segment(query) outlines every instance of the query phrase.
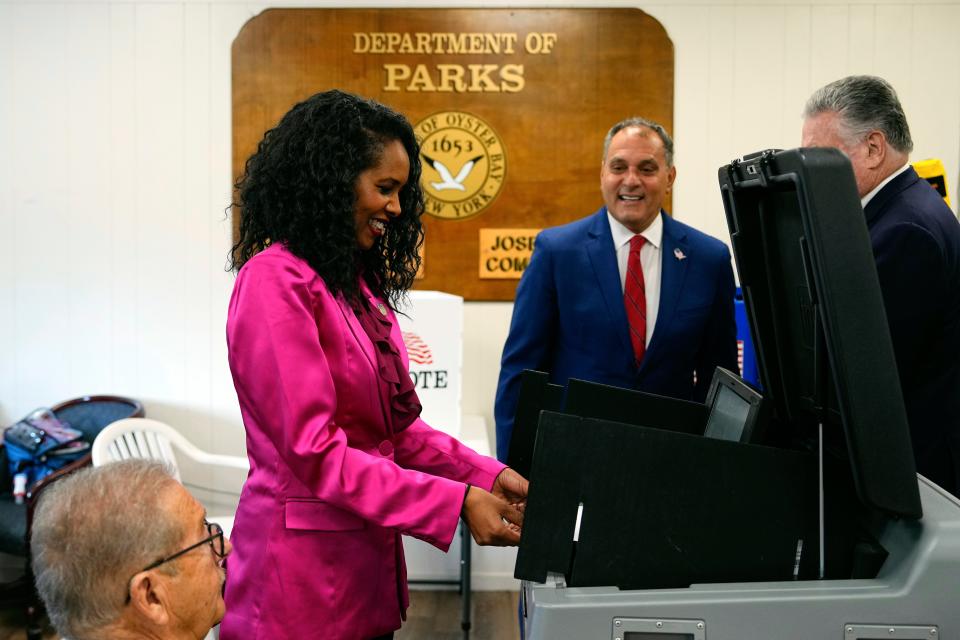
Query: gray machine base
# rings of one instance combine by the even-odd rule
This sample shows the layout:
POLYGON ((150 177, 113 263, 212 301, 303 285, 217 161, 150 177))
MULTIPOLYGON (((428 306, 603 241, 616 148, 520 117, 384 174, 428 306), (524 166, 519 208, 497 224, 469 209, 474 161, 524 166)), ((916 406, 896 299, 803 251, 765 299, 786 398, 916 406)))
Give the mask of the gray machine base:
POLYGON ((613 587, 567 588, 561 575, 551 575, 546 584, 523 582, 521 598, 527 640, 821 640, 921 640, 960 639, 960 501, 921 477, 919 485, 924 516, 921 521, 889 521, 875 534, 889 555, 876 579, 746 583, 700 584, 684 589, 622 591, 613 587))

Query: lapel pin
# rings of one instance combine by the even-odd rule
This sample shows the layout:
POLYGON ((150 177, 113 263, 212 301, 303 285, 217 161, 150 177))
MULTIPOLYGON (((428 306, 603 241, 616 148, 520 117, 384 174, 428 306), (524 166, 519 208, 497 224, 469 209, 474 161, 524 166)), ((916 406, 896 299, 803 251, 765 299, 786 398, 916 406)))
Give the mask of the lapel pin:
POLYGON ((686 256, 681 249, 675 247, 674 251, 674 255, 677 260, 682 260, 686 259, 686 256))
POLYGON ((387 315, 387 310, 384 304, 382 302, 377 304, 377 307, 379 311, 382 315, 387 315))

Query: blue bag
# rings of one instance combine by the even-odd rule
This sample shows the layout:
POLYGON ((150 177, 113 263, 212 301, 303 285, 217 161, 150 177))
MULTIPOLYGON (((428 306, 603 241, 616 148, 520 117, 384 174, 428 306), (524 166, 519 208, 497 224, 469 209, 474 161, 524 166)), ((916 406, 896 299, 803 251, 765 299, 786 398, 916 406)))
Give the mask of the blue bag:
POLYGON ((20 421, 4 431, 4 446, 6 450, 8 466, 11 475, 26 474, 26 486, 31 486, 39 480, 85 455, 89 450, 90 444, 81 440, 83 433, 72 428, 66 423, 59 420, 50 408, 41 408, 32 412, 20 421))

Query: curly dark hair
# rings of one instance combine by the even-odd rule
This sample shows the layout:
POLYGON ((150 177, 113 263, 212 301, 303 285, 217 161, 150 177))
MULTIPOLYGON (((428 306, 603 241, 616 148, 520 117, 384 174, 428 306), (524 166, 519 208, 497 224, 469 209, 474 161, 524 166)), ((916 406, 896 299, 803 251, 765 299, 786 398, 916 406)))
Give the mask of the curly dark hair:
POLYGON ((424 239, 421 218, 424 208, 418 143, 407 118, 382 104, 337 90, 318 93, 295 105, 274 128, 266 132, 255 153, 246 162, 244 174, 237 182, 234 210, 240 212, 239 239, 232 248, 227 267, 238 271, 251 257, 273 243, 282 242, 295 255, 305 260, 322 277, 332 294, 341 294, 353 304, 360 304, 359 275, 394 307, 411 287, 420 262, 418 249, 424 239), (407 153, 410 165, 409 178, 399 194, 401 213, 387 225, 385 233, 371 249, 362 252, 358 246, 354 212, 356 197, 355 184, 360 173, 378 164, 386 144, 399 139, 407 153))

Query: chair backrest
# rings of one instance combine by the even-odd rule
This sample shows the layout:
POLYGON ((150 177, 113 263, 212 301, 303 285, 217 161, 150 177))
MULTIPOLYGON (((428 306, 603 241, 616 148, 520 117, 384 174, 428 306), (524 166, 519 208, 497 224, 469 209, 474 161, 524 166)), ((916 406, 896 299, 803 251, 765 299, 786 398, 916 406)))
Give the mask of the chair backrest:
POLYGON ((70 426, 83 432, 85 440, 92 442, 103 428, 113 422, 121 419, 144 416, 144 409, 140 401, 118 396, 98 395, 75 398, 55 405, 51 408, 58 418, 70 424, 70 426))
POLYGON ((116 421, 101 431, 94 442, 92 449, 93 465, 97 467, 110 462, 135 458, 160 460, 170 465, 177 479, 181 479, 177 460, 173 447, 189 452, 195 449, 182 435, 169 425, 156 420, 145 418, 130 418, 116 421))

